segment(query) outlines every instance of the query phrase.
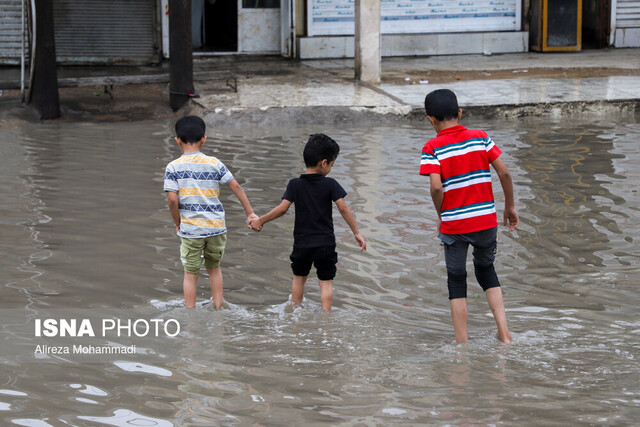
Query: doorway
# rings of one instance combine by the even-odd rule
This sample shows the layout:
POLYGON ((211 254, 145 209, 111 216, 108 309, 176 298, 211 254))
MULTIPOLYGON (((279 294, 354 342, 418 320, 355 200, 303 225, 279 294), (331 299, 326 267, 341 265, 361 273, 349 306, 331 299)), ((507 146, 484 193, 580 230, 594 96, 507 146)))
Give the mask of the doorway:
POLYGON ((608 46, 610 22, 610 16, 611 0, 583 0, 582 39, 583 48, 592 49, 604 48, 608 46))
POLYGON ((238 52, 238 4, 236 1, 222 0, 192 0, 192 40, 194 53, 238 52))

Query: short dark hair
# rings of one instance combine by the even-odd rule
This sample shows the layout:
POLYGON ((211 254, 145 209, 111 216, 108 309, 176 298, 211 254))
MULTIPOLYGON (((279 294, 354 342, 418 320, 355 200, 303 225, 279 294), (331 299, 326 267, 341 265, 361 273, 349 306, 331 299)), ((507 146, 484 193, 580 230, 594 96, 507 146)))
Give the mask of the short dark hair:
POLYGON ((184 143, 195 143, 200 141, 205 136, 206 126, 202 118, 194 115, 187 115, 178 120, 175 125, 176 136, 184 143))
POLYGON ((306 166, 311 167, 315 166, 323 160, 325 159, 330 163, 336 159, 340 150, 339 146, 336 141, 324 134, 314 134, 310 136, 305 146, 303 153, 303 158, 306 166))
POLYGON ((427 115, 435 118, 436 120, 441 121, 449 120, 457 118, 459 109, 457 98, 454 92, 448 89, 439 89, 431 92, 425 97, 425 110, 427 115))

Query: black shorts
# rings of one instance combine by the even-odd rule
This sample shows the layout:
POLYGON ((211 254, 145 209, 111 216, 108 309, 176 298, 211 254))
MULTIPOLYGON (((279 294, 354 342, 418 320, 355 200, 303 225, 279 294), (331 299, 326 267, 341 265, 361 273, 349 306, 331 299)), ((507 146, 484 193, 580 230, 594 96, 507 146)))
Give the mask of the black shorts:
POLYGON ((489 229, 456 235, 440 233, 439 237, 442 241, 444 247, 446 268, 448 277, 449 299, 466 298, 467 290, 467 279, 466 263, 469 244, 473 247, 473 260, 476 278, 484 291, 493 287, 499 287, 500 283, 494 269, 494 264, 497 247, 497 227, 489 229))
POLYGON ((294 247, 290 257, 293 274, 297 276, 308 276, 310 272, 312 264, 316 266, 317 275, 319 280, 333 280, 337 270, 336 265, 338 260, 338 256, 334 246, 324 246, 326 247, 302 248, 298 248, 294 247))

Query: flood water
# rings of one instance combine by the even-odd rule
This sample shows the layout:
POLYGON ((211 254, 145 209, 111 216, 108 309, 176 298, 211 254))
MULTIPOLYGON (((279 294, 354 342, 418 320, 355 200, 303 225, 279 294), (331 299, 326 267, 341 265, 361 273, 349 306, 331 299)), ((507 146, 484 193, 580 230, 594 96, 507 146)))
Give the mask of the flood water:
MULTIPOLYGON (((342 151, 331 174, 348 192, 347 200, 369 245, 361 254, 345 222, 334 212, 340 261, 334 287, 334 311, 322 313, 316 279, 309 279, 304 306, 294 309, 288 302, 292 278, 288 258, 292 243, 293 212, 265 226, 259 235, 246 228, 243 210, 228 189, 221 192, 230 231, 223 266, 226 309, 216 313, 205 300, 211 296, 205 276, 200 278, 198 309, 183 309, 179 245, 162 190, 164 166, 180 154, 172 138, 172 123, 42 123, 0 129, 0 305, 4 321, 0 334, 0 424, 33 426, 154 425, 384 425, 396 423, 446 425, 640 424, 640 329, 638 292, 640 245, 640 117, 607 120, 529 119, 463 122, 466 126, 485 128, 504 153, 503 158, 513 174, 521 226, 515 233, 500 229, 497 270, 502 283, 513 345, 497 343, 494 323, 481 290, 470 273, 469 300, 469 344, 455 346, 448 305, 444 261, 435 230, 435 216, 428 190, 428 178, 417 175, 421 146, 434 132, 424 125, 385 127, 297 128, 219 132, 209 128, 205 152, 221 158, 242 185, 259 215, 278 204, 288 180, 302 172, 302 143, 311 132, 325 131, 339 142, 342 151), (124 313, 131 318, 175 318, 181 325, 180 335, 145 342, 145 347, 165 358, 150 361, 135 354, 112 361, 79 361, 53 355, 34 360, 33 349, 43 338, 17 334, 7 323, 74 311, 81 313, 124 313)), ((494 186, 500 215, 504 200, 494 173, 494 186)))

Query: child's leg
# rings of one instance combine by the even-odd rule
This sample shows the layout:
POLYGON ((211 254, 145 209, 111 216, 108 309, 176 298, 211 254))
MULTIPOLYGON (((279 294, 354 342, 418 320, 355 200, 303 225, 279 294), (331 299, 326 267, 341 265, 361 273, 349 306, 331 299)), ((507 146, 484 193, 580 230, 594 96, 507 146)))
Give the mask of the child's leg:
POLYGON ((304 286, 306 282, 308 276, 300 276, 294 275, 292 287, 292 300, 294 304, 299 305, 302 303, 304 291, 304 286))
POLYGON ((220 266, 213 268, 206 268, 209 275, 210 286, 212 294, 212 297, 215 309, 218 310, 221 308, 223 300, 223 278, 220 266))
POLYGON ((317 274, 321 293, 321 299, 322 309, 325 311, 331 311, 333 294, 332 289, 332 283, 337 271, 336 265, 338 260, 338 256, 334 246, 318 248, 315 254, 314 264, 317 270, 317 274))
POLYGON ((201 260, 201 254, 204 243, 204 239, 195 239, 181 238, 180 254, 180 258, 184 268, 183 290, 185 299, 185 304, 187 308, 191 308, 195 307, 197 288, 197 282, 202 261, 201 260))
POLYGON ((486 297, 493 314, 498 330, 497 338, 506 343, 511 343, 511 335, 508 329, 506 316, 501 287, 494 287, 486 290, 486 297))
POLYGON ((473 249, 475 273, 478 282, 485 292, 487 300, 491 309, 498 328, 498 337, 502 342, 511 343, 511 336, 508 329, 502 293, 497 275, 494 267, 494 263, 497 246, 496 240, 497 236, 497 228, 486 230, 477 233, 478 239, 473 249))
POLYGON ((464 343, 468 341, 467 322, 468 317, 466 296, 467 294, 467 281, 466 262, 469 244, 464 235, 446 235, 441 233, 440 237, 444 245, 445 260, 447 272, 447 280, 452 320, 457 343, 464 343))
POLYGON ((299 305, 302 303, 304 291, 304 287, 313 262, 312 253, 313 255, 313 248, 300 248, 294 247, 290 256, 292 272, 294 276, 292 286, 292 294, 291 298, 294 304, 299 305))
POLYGON ((196 297, 197 281, 199 274, 190 273, 186 271, 184 273, 183 285, 183 289, 186 307, 191 308, 195 307, 196 297))
POLYGON ((214 307, 217 311, 221 308, 223 299, 223 279, 220 264, 225 249, 227 238, 226 232, 223 234, 205 238, 204 255, 204 261, 205 267, 209 275, 209 279, 214 307))
POLYGON ((332 280, 319 280, 319 284, 321 293, 321 299, 322 309, 325 311, 331 311, 332 303, 332 280))
POLYGON ((451 313, 453 325, 457 343, 464 343, 468 342, 467 319, 468 318, 467 303, 466 298, 456 298, 450 300, 451 313))

